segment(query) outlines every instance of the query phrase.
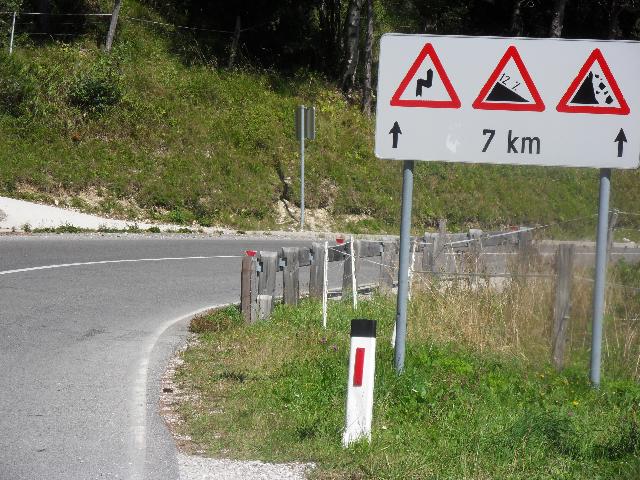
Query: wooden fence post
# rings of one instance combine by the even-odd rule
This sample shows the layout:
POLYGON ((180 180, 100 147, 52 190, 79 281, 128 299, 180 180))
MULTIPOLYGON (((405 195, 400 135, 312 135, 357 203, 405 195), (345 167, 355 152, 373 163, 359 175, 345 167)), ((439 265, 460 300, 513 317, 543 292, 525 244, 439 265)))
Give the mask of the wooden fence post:
POLYGON ((447 230, 447 219, 440 219, 438 225, 438 233, 434 236, 433 263, 432 271, 437 273, 442 272, 448 273, 455 272, 455 257, 448 259, 446 250, 447 230), (451 260, 454 264, 452 269, 451 260))
POLYGON ((257 305, 256 307, 257 311, 256 315, 258 320, 265 320, 269 318, 272 312, 273 308, 273 295, 258 294, 257 297, 257 305))
POLYGON ((257 296, 271 296, 271 301, 262 300, 262 304, 258 301, 257 307, 259 311, 258 318, 263 319, 269 318, 271 314, 273 306, 273 298, 275 294, 276 281, 276 277, 278 270, 278 256, 277 252, 259 251, 258 263, 260 267, 258 273, 257 296))
POLYGON ((283 285, 284 293, 283 295, 284 303, 288 305, 297 305, 299 297, 299 253, 297 247, 283 247, 281 250, 281 256, 284 260, 283 275, 283 285))
POLYGON ((386 242, 382 244, 380 272, 379 284, 382 292, 388 293, 393 288, 394 280, 396 251, 395 243, 390 242, 386 242))
POLYGON ((258 260, 261 268, 258 274, 258 294, 275 295, 276 277, 278 270, 278 256, 277 252, 261 251, 260 250, 258 260))
POLYGON ((115 0, 114 6, 110 20, 110 24, 105 45, 105 49, 108 53, 111 51, 114 38, 118 21, 119 14, 121 7, 122 0, 115 0))
POLYGON ((257 262, 255 257, 250 256, 246 256, 242 258, 241 277, 241 311, 246 323, 251 324, 255 322, 257 317, 257 309, 256 305, 257 295, 257 262))
POLYGON ((524 274, 528 271, 531 259, 532 249, 532 240, 533 236, 531 230, 523 230, 518 233, 518 273, 524 274))
POLYGON ((312 250, 313 260, 310 267, 309 294, 311 298, 321 299, 323 294, 324 266, 324 261, 325 255, 323 243, 315 242, 312 245, 312 250))
POLYGON ((575 246, 572 244, 564 244, 559 247, 556 259, 556 295, 554 309, 554 318, 552 348, 552 359, 556 369, 561 370, 564 364, 564 359, 570 315, 571 302, 572 272, 575 253, 575 246))

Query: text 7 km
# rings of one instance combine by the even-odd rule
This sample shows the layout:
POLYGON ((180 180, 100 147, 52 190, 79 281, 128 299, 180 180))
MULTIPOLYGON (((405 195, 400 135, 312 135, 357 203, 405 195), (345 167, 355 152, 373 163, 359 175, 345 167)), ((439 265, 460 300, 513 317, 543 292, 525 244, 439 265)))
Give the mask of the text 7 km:
MULTIPOLYGON (((540 138, 536 136, 532 137, 523 137, 515 136, 512 130, 509 130, 506 140, 507 146, 507 153, 524 154, 540 154, 541 148, 541 142, 540 138)), ((490 129, 483 129, 483 135, 488 137, 484 146, 481 152, 487 152, 496 134, 496 130, 490 129)))

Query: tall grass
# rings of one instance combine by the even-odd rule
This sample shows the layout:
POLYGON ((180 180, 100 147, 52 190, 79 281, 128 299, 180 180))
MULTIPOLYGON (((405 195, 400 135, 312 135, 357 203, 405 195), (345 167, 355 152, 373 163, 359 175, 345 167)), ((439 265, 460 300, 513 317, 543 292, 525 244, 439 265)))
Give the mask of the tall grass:
MULTIPOLYGON (((550 359, 555 293, 555 280, 552 262, 537 257, 529 267, 538 274, 548 274, 549 277, 529 277, 517 267, 513 273, 526 275, 497 283, 489 277, 462 277, 444 280, 425 274, 414 276, 414 295, 411 307, 410 335, 417 341, 435 340, 441 342, 465 345, 481 353, 492 352, 524 360, 531 364, 544 365, 550 359)), ((606 290, 606 302, 603 337, 603 369, 609 376, 631 378, 640 382, 640 276, 640 265, 631 266, 623 261, 611 267, 606 290)), ((592 299, 593 282, 591 269, 576 267, 573 272, 570 321, 566 358, 570 367, 587 367, 591 343, 592 299)))

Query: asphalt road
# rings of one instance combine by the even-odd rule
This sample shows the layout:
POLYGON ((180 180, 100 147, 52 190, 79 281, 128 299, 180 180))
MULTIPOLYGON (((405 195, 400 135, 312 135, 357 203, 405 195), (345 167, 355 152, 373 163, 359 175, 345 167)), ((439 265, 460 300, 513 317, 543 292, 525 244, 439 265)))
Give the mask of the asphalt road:
POLYGON ((229 238, 161 238, 150 236, 35 236, 31 237, 0 237, 0 478, 9 480, 30 479, 178 479, 175 446, 158 412, 159 379, 170 355, 186 335, 187 317, 190 313, 215 305, 239 300, 240 258, 185 258, 242 255, 245 249, 274 250, 282 246, 306 244, 310 242, 229 238), (118 262, 118 260, 165 259, 156 261, 118 262), (59 266, 67 264, 100 261, 114 262, 59 266))

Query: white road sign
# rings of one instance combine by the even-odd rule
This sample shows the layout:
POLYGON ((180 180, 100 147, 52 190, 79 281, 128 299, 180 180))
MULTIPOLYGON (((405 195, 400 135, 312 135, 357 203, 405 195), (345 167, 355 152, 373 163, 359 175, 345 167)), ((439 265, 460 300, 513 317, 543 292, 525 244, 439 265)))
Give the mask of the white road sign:
POLYGON ((380 50, 375 151, 377 157, 388 159, 609 168, 637 168, 640 160, 640 42, 475 37, 387 34, 382 37, 380 50))

